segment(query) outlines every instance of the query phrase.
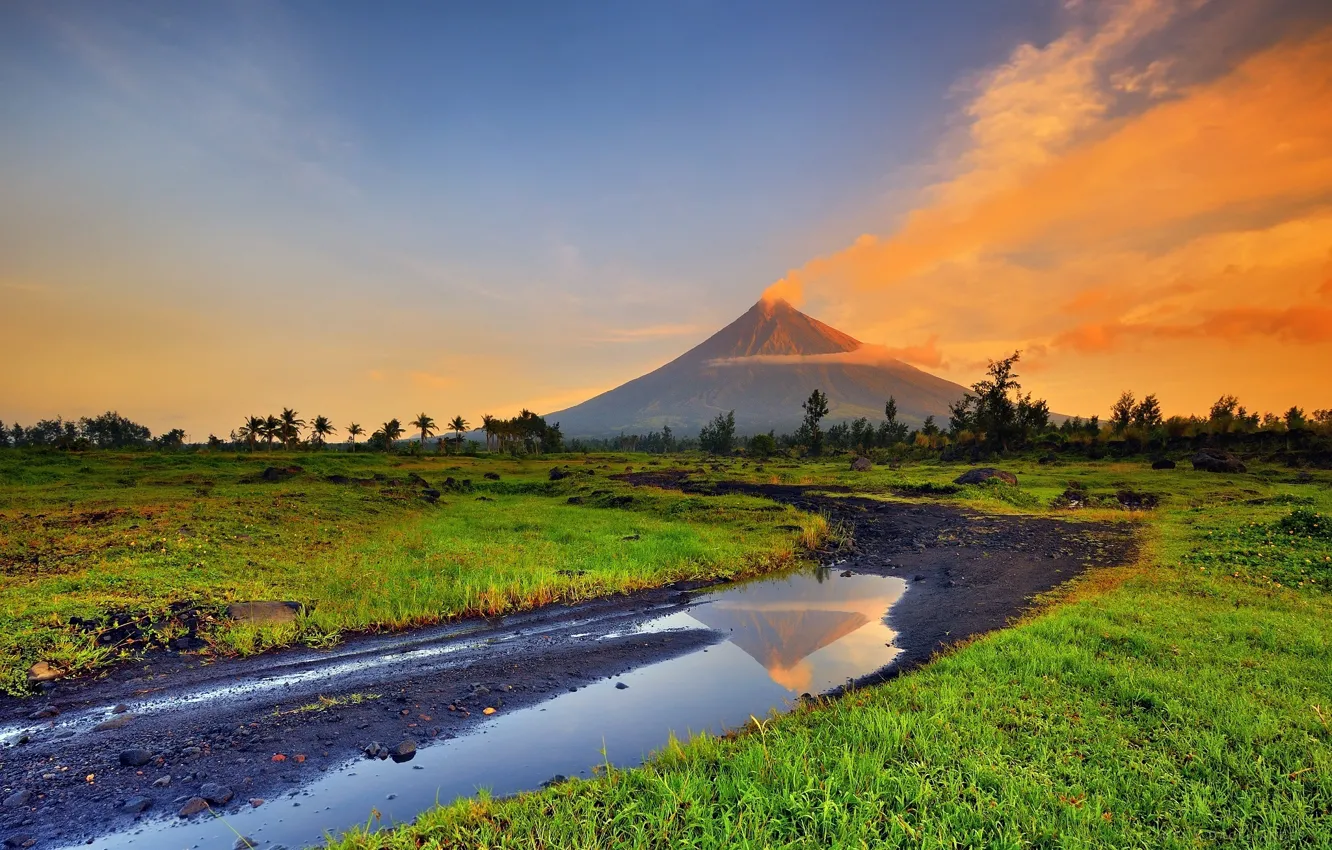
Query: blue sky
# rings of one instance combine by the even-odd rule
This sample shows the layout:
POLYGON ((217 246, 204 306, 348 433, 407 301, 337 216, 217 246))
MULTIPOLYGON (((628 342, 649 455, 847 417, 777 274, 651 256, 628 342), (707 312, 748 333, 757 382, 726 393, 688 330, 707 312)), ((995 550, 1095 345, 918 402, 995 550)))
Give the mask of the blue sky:
MULTIPOLYGON (((660 364, 738 314, 780 276, 867 233, 891 233, 927 187, 949 180, 966 148, 976 87, 1023 48, 1055 44, 1086 11, 1034 0, 935 3, 215 3, 9 2, 0 7, 0 274, 16 333, 43 329, 42 340, 58 352, 50 367, 7 378, 0 418, 30 418, 127 405, 159 429, 180 420, 197 436, 282 404, 376 420, 426 407, 436 415, 498 413, 523 404, 550 410, 660 364)), ((845 321, 864 310, 843 303, 833 315, 845 321)), ((1135 50, 1166 52, 1143 36, 1135 50)))

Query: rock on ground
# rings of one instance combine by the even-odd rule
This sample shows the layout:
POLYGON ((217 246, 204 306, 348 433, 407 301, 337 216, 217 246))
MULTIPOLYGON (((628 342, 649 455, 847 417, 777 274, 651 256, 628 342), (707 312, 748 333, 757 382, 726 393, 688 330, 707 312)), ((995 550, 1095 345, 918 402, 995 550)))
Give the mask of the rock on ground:
POLYGON ((226 616, 235 621, 258 625, 271 625, 295 622, 302 609, 300 602, 284 601, 254 601, 236 603, 226 606, 226 616))
POLYGON ((31 665, 26 676, 31 683, 51 681, 60 678, 64 675, 63 671, 44 661, 31 665))
POLYGON ((1235 455, 1220 449, 1206 448, 1198 451, 1191 459, 1193 467, 1196 471, 1204 471, 1222 473, 1241 473, 1246 472, 1246 467, 1235 455))

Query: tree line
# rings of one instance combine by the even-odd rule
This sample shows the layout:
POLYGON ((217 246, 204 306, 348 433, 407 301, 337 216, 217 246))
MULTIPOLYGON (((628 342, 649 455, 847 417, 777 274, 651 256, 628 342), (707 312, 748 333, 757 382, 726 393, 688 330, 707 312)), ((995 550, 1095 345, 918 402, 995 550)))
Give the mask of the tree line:
MULTIPOLYGON (((1222 395, 1204 416, 1165 416, 1155 393, 1138 398, 1127 390, 1111 405, 1108 419, 1071 417, 1055 424, 1047 402, 1023 391, 1016 368, 1021 354, 988 363, 986 375, 950 406, 947 422, 940 426, 931 415, 915 430, 899 419, 895 397, 886 399, 882 421, 862 417, 823 427, 831 406, 827 395, 817 388, 802 404, 802 422, 793 434, 737 436, 735 410, 721 413, 701 428, 697 438, 678 436, 671 428, 604 439, 573 439, 567 447, 559 426, 526 409, 508 420, 487 414, 480 421, 487 451, 515 453, 611 450, 663 453, 696 450, 714 454, 744 453, 764 458, 781 452, 817 456, 828 452, 881 453, 939 453, 948 458, 966 450, 973 454, 1078 447, 1094 452, 1098 446, 1117 443, 1143 450, 1160 450, 1174 442, 1204 438, 1242 439, 1245 435, 1301 437, 1312 433, 1332 438, 1332 409, 1305 410, 1294 405, 1283 414, 1250 412, 1234 395, 1222 395)), ((187 434, 176 428, 154 438, 148 428, 110 411, 94 418, 42 420, 29 427, 0 423, 0 447, 48 446, 66 448, 182 447, 187 434)), ((306 421, 294 409, 284 408, 279 415, 249 416, 226 440, 210 435, 207 445, 214 448, 257 449, 322 449, 340 430, 323 414, 306 421)), ((441 430, 432 417, 422 412, 405 424, 395 417, 383 423, 361 444, 368 450, 391 451, 405 434, 419 435, 419 451, 441 430)), ((469 422, 457 415, 443 429, 453 435, 436 439, 436 451, 462 451, 469 422)), ((354 421, 345 427, 348 449, 355 451, 366 429, 354 421)))
MULTIPOLYGON (((187 434, 181 429, 172 429, 155 438, 149 429, 111 410, 99 416, 74 420, 41 420, 32 426, 0 424, 0 447, 47 447, 77 450, 87 449, 178 448, 186 446, 187 434)), ((205 446, 249 450, 297 449, 317 450, 325 448, 340 429, 325 415, 317 415, 307 421, 294 408, 284 408, 279 414, 249 416, 225 439, 210 434, 205 446)), ((558 424, 548 424, 544 418, 524 408, 519 415, 508 419, 487 415, 481 420, 487 450, 538 453, 563 451, 563 437, 558 424)), ((370 433, 361 445, 356 440, 368 433, 362 425, 353 421, 345 426, 347 450, 356 451, 359 445, 366 450, 391 451, 405 435, 419 436, 419 449, 424 449, 431 438, 439 435, 439 426, 431 415, 423 412, 406 423, 392 417, 370 433)), ((445 434, 436 440, 436 451, 462 451, 470 424, 463 416, 454 416, 444 427, 445 434)))

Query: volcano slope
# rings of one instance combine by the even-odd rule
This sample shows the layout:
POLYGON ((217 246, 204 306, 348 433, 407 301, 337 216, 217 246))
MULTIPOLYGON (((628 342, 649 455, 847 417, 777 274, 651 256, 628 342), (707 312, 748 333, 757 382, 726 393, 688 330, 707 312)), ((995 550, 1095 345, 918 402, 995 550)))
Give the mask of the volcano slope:
POLYGON ((669 426, 680 434, 694 433, 719 413, 734 410, 740 433, 791 432, 799 425, 801 405, 815 388, 822 390, 830 401, 829 423, 859 417, 881 418, 888 397, 895 398, 902 421, 918 426, 929 415, 942 421, 948 414, 949 404, 961 398, 965 388, 897 360, 889 350, 862 342, 803 313, 784 300, 760 300, 734 322, 664 366, 576 406, 546 416, 571 437, 640 433, 669 426))
MULTIPOLYGON (((1053 468, 1014 462, 1022 488, 948 488, 958 468, 924 465, 851 476, 842 464, 718 464, 689 476, 686 486, 745 478, 748 487, 797 483, 807 490, 851 488, 876 500, 927 490, 989 513, 1026 514, 1067 523, 1073 518, 1134 523, 1144 544, 1127 566, 1095 568, 1048 598, 1050 604, 1011 627, 966 643, 911 674, 752 724, 745 734, 673 744, 641 768, 502 800, 462 801, 422 816, 414 826, 387 833, 351 835, 336 844, 342 850, 480 846, 1047 847, 1332 847, 1332 639, 1326 626, 1331 614, 1332 553, 1326 519, 1332 508, 1332 477, 1319 472, 1311 479, 1260 465, 1244 476, 1216 476, 1180 470, 1157 474, 1142 463, 1100 463, 1053 468), (1158 496, 1160 507, 1151 512, 1055 508, 1071 481, 1092 494, 1110 496, 1123 487, 1158 496)), ((789 491, 793 504, 813 494, 789 491)), ((680 487, 679 476, 656 483, 680 487)))

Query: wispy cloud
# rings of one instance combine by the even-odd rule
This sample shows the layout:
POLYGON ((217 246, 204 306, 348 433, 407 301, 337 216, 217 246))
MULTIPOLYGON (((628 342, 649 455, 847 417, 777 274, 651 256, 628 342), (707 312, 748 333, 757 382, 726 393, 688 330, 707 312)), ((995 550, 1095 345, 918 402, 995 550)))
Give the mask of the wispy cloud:
POLYGON ((645 326, 634 328, 622 328, 606 330, 595 336, 589 337, 589 341, 617 343, 626 343, 695 336, 704 333, 707 329, 701 325, 689 323, 676 323, 645 326))
POLYGON ((937 348, 937 339, 932 337, 924 344, 897 348, 870 344, 864 344, 852 351, 807 355, 760 355, 711 359, 707 364, 712 367, 749 366, 760 364, 783 365, 823 365, 840 364, 863 365, 890 365, 898 361, 929 367, 939 367, 945 365, 942 352, 937 348))

